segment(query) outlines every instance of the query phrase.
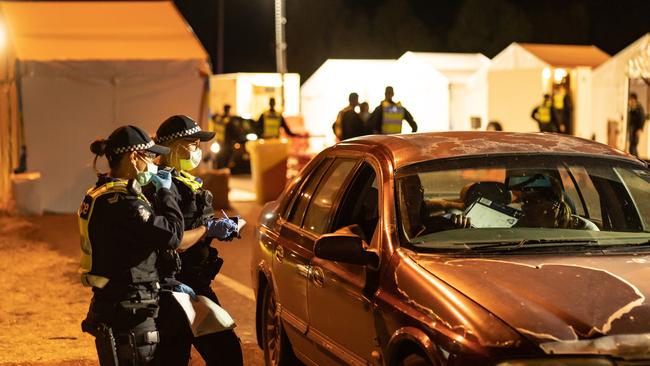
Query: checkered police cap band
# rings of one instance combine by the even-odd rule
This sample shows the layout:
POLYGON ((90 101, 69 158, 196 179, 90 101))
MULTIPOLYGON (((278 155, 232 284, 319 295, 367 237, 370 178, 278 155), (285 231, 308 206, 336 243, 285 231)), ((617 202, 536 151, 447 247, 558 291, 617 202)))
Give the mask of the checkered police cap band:
POLYGON ((192 135, 201 131, 201 129, 199 126, 195 126, 195 127, 188 129, 180 131, 175 132, 171 134, 162 136, 156 136, 156 138, 155 138, 157 142, 162 143, 167 141, 192 135))
POLYGON ((121 147, 117 147, 112 150, 114 154, 120 154, 128 152, 143 150, 148 149, 154 146, 155 142, 153 140, 146 143, 144 143, 133 145, 121 147))

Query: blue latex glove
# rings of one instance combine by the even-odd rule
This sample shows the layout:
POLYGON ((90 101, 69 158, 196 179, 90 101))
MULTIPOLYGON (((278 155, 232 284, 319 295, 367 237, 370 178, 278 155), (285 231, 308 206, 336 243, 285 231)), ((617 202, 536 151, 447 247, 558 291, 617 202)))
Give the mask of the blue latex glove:
POLYGON ((190 287, 182 283, 177 284, 179 285, 174 286, 173 291, 188 294, 192 300, 197 300, 197 296, 193 289, 190 287))
POLYGON ((157 192, 160 188, 162 188, 171 189, 172 179, 171 174, 169 171, 165 170, 159 170, 156 175, 154 175, 151 179, 152 185, 153 183, 157 192))
POLYGON ((206 235, 209 238, 216 238, 223 241, 226 240, 232 240, 237 233, 238 226, 236 222, 231 219, 222 218, 220 219, 212 219, 207 222, 206 225, 207 232, 206 235))

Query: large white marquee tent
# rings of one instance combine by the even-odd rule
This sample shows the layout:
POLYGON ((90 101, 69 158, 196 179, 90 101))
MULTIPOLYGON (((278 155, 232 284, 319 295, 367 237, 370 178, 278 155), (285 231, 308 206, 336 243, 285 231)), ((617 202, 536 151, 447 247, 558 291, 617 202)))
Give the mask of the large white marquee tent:
MULTIPOLYGON (((207 54, 172 3, 167 1, 115 2, 88 1, 84 2, 1 2, 0 9, 7 36, 4 70, 0 70, 0 75, 9 75, 3 84, 16 91, 8 106, 1 110, 0 121, 4 131, 18 129, 20 117, 24 126, 24 143, 27 149, 27 168, 41 173, 42 205, 45 210, 57 212, 74 212, 86 191, 95 179, 89 145, 96 138, 106 136, 120 124, 137 124, 152 133, 163 119, 172 114, 186 114, 201 121, 204 114, 209 67, 207 54)), ((3 159, 0 190, 6 202, 7 178, 17 159, 14 154, 3 159)), ((23 143, 13 131, 10 140, 1 142, 14 148, 23 143)))
MULTIPOLYGON (((326 61, 304 84, 301 89, 302 111, 307 129, 313 133, 331 134, 331 125, 337 114, 347 103, 347 97, 350 92, 358 93, 361 101, 368 101, 371 111, 382 101, 385 87, 389 84, 395 88, 395 101, 400 101, 411 113, 418 123, 419 131, 433 131, 470 129, 470 121, 473 116, 485 121, 487 117, 487 68, 490 60, 480 54, 425 53, 408 52, 396 60, 349 60, 331 59, 326 61)), ((406 126, 404 131, 410 130, 406 126)))
MULTIPOLYGON (((596 136, 598 141, 611 144, 621 149, 625 148, 626 136, 628 101, 629 92, 637 92, 640 102, 645 105, 647 113, 650 103, 649 87, 650 79, 650 33, 648 33, 615 55, 609 60, 596 69, 593 76, 593 91, 594 95, 593 112, 593 123, 596 136), (619 131, 618 135, 608 135, 608 124, 619 131)), ((644 133, 640 142, 639 151, 642 156, 650 156, 650 146, 647 141, 647 133, 644 133)))
POLYGON ((499 121, 507 131, 523 132, 538 131, 538 126, 530 116, 534 107, 541 103, 543 94, 551 92, 550 87, 553 78, 569 75, 572 85, 572 97, 574 108, 574 123, 573 134, 581 137, 590 138, 593 133, 591 112, 592 104, 592 70, 607 60, 610 56, 594 46, 533 44, 513 43, 492 59, 489 69, 488 80, 488 119, 499 121))

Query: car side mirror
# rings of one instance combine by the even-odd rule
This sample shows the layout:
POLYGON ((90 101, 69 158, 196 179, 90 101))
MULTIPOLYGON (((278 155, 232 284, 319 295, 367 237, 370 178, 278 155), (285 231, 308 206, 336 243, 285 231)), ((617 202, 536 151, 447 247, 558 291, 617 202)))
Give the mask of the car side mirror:
POLYGON ((358 265, 367 265, 373 268, 377 268, 379 264, 379 256, 374 252, 365 250, 363 244, 362 238, 355 234, 349 233, 332 233, 323 235, 315 241, 314 252, 316 257, 323 259, 358 265))

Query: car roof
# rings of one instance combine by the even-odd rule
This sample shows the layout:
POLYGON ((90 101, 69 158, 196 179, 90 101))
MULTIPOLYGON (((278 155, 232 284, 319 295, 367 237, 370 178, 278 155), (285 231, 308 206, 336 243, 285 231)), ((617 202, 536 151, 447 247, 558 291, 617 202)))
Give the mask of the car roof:
POLYGON ((393 166, 397 169, 415 163, 436 159, 477 156, 513 154, 564 154, 614 158, 626 160, 633 163, 643 164, 640 160, 622 151, 597 142, 567 135, 544 133, 529 133, 482 131, 454 131, 452 132, 438 132, 391 135, 369 135, 343 141, 340 145, 358 144, 369 145, 384 151, 388 156, 392 157, 393 166))

